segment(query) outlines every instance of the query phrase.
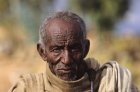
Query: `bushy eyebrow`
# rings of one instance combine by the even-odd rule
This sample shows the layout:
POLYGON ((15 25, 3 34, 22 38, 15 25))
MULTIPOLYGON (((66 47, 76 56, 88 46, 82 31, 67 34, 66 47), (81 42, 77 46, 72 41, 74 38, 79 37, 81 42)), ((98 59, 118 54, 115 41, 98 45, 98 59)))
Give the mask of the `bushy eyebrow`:
POLYGON ((62 48, 60 49, 64 48, 64 45, 53 45, 49 47, 49 49, 58 48, 62 48))

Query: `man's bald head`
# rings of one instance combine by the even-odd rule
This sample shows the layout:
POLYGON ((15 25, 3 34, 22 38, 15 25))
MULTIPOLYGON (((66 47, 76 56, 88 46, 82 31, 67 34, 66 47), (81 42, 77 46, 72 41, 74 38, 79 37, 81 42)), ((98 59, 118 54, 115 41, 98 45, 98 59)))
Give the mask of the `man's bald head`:
POLYGON ((81 19, 83 18, 81 18, 77 15, 71 12, 58 12, 56 13, 52 16, 48 18, 46 18, 44 22, 42 24, 39 30, 39 43, 42 43, 40 44, 45 43, 46 43, 46 41, 48 38, 47 34, 48 32, 48 26, 52 23, 50 22, 55 22, 52 20, 61 20, 69 23, 73 23, 79 26, 81 31, 81 37, 82 35, 85 40, 86 36, 86 27, 84 21, 81 19))

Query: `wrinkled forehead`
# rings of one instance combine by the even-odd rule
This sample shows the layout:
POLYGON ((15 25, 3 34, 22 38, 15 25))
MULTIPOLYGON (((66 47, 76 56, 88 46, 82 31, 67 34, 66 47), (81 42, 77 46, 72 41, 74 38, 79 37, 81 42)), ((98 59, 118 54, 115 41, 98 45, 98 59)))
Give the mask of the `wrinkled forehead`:
POLYGON ((67 21, 60 19, 54 19, 50 21, 46 27, 47 35, 48 39, 51 38, 52 39, 53 38, 57 39, 58 38, 65 38, 69 39, 74 38, 72 39, 76 38, 74 39, 80 38, 78 39, 83 39, 83 31, 81 29, 80 24, 76 23, 78 22, 72 21, 67 21))

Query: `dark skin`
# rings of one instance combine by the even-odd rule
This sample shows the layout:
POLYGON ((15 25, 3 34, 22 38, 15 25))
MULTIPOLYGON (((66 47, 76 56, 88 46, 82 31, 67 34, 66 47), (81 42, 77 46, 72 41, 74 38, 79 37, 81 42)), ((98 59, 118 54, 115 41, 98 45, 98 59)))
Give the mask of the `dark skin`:
POLYGON ((82 77, 86 71, 87 69, 87 67, 85 61, 83 60, 87 54, 89 50, 89 40, 83 38, 82 31, 79 24, 73 21, 68 22, 61 19, 52 19, 54 20, 50 20, 48 25, 46 26, 47 32, 47 40, 44 42, 47 44, 43 45, 39 43, 37 45, 37 49, 43 60, 48 62, 51 72, 61 79, 67 81, 73 81, 78 79, 82 77))

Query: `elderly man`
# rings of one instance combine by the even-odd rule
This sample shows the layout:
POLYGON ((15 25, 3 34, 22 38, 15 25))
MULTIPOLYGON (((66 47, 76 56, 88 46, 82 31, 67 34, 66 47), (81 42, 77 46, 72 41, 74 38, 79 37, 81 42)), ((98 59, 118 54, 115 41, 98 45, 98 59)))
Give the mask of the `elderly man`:
POLYGON ((137 89, 132 85, 130 72, 126 69, 118 65, 118 63, 113 61, 107 63, 102 66, 99 65, 94 59, 90 59, 84 60, 89 50, 90 43, 88 39, 86 37, 86 29, 84 21, 77 15, 73 13, 69 12, 59 12, 45 20, 43 24, 41 26, 39 32, 39 41, 37 45, 37 49, 39 53, 42 58, 46 63, 46 71, 45 73, 37 74, 30 74, 21 76, 20 80, 11 88, 9 92, 137 92, 137 89))

